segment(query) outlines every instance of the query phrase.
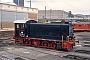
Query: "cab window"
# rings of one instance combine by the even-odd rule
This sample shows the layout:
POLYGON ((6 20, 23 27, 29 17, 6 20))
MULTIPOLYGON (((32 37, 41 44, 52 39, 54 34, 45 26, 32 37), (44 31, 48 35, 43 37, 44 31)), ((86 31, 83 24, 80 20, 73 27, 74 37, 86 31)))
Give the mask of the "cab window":
POLYGON ((15 24, 15 27, 16 29, 19 28, 19 24, 15 24))
POLYGON ((16 28, 19 28, 19 24, 18 23, 16 28))
POLYGON ((20 24, 20 28, 24 28, 25 26, 25 24, 20 24))

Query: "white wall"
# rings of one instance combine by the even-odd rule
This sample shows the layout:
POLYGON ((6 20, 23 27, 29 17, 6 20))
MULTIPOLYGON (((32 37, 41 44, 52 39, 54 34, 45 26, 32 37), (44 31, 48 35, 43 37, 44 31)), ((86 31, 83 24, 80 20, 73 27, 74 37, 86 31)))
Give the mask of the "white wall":
POLYGON ((0 0, 3 2, 13 2, 13 0, 0 0))
POLYGON ((0 3, 1 7, 0 9, 5 10, 12 11, 23 12, 32 13, 36 13, 37 15, 38 11, 37 9, 32 9, 23 7, 10 5, 5 4, 1 4, 0 3))
MULTIPOLYGON (((30 2, 27 2, 31 0, 24 0, 24 7, 30 7, 30 2)), ((5 3, 8 2, 13 3, 13 0, 2 0, 0 1, 5 3)))

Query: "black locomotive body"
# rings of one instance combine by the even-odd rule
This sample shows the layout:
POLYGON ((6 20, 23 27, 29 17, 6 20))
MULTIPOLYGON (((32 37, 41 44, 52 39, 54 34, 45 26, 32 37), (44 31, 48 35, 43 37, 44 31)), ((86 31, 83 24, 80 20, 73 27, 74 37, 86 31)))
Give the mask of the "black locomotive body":
POLYGON ((20 22, 16 22, 15 20, 14 24, 15 22, 15 43, 20 43, 26 45, 40 47, 46 48, 59 49, 67 49, 68 50, 72 48, 74 43, 75 43, 75 40, 73 34, 74 36, 73 31, 73 25, 69 23, 63 23, 65 24, 59 23, 61 24, 49 23, 38 23, 35 21, 31 20, 29 21, 25 21, 21 23, 20 22))
MULTIPOLYGON (((62 36, 66 37, 64 38, 65 41, 67 36, 69 36, 74 33, 71 31, 74 29, 72 28, 72 30, 70 30, 70 26, 71 27, 73 26, 71 26, 68 24, 50 24, 52 23, 47 24, 35 23, 30 23, 28 24, 27 25, 27 31, 28 37, 33 38, 41 38, 55 40, 62 40, 62 36), (69 33, 70 31, 71 33, 69 33)), ((72 35, 72 37, 73 37, 73 36, 72 35)))

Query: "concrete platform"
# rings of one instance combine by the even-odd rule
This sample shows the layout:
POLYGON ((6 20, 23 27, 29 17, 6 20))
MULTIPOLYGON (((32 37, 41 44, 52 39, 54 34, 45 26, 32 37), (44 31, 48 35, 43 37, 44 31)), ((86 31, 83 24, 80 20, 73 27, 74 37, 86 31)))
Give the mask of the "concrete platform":
POLYGON ((0 31, 14 31, 14 28, 2 28, 4 29, 0 29, 0 31))

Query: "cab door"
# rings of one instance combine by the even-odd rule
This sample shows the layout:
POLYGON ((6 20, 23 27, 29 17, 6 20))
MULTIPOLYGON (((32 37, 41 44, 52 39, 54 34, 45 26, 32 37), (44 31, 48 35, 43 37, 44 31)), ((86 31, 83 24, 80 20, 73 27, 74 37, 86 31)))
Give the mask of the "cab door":
POLYGON ((20 24, 15 24, 15 37, 20 37, 19 32, 20 34, 20 24))

